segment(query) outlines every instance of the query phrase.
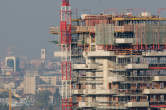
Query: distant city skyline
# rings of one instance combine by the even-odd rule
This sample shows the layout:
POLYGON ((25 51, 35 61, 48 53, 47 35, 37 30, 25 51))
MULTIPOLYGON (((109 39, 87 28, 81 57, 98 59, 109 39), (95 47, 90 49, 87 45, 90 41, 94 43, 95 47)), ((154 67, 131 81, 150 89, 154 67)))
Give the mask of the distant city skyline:
MULTIPOLYGON (((16 56, 17 55, 22 56, 26 56, 30 58, 40 58, 40 49, 45 48, 47 49, 49 55, 53 54, 53 50, 55 50, 55 46, 47 41, 50 39, 48 38, 53 36, 49 34, 49 28, 51 25, 55 25, 59 24, 59 11, 61 0, 1 0, 0 3, 0 16, 1 14, 0 23, 0 56, 6 56, 7 54, 7 49, 10 47, 15 47, 16 56)), ((80 9, 91 9, 96 10, 95 14, 100 12, 101 10, 111 8, 123 9, 124 8, 145 8, 153 13, 156 13, 158 7, 159 8, 165 8, 166 1, 164 0, 110 0, 71 0, 71 4, 73 9, 79 8, 80 9)), ((166 16, 166 11, 164 13, 166 16)))

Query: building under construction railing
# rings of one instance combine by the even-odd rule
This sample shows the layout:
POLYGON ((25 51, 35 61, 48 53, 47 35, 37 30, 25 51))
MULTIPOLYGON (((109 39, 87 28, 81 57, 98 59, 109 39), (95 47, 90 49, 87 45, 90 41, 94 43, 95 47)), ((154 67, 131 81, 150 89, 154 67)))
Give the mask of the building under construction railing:
MULTIPOLYGON (((72 81, 72 110, 80 110, 84 109, 89 110, 97 109, 118 110, 124 109, 129 110, 157 110, 166 108, 166 19, 158 16, 151 16, 148 12, 144 12, 138 16, 133 16, 132 14, 118 15, 114 16, 105 14, 95 15, 91 15, 83 14, 79 19, 75 19, 72 21, 71 30, 72 37, 71 47, 72 81)), ((50 27, 50 34, 60 34, 60 27, 50 27)))

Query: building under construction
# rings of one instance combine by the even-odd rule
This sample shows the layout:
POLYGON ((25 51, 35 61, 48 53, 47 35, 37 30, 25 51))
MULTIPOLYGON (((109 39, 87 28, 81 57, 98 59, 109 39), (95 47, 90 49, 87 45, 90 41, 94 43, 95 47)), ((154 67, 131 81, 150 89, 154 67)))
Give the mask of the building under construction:
MULTIPOLYGON (((71 62, 62 63, 62 74, 63 73, 71 70, 71 82, 66 82, 66 89, 63 89, 62 94, 67 94, 65 98, 67 102, 63 103, 62 101, 62 109, 68 106, 73 110, 99 110, 103 109, 112 110, 164 110, 166 107, 166 18, 161 17, 157 16, 153 16, 149 13, 143 12, 138 15, 133 15, 132 13, 114 14, 100 14, 96 15, 88 14, 82 14, 78 19, 72 19, 71 25, 67 25, 58 27, 50 27, 50 33, 59 35, 59 40, 55 41, 58 45, 62 47, 62 39, 63 29, 71 29, 70 33, 71 35, 71 42, 70 47, 71 51, 67 51, 55 52, 55 56, 66 57, 71 56, 71 62), (67 65, 66 66, 66 71, 63 68, 63 64, 67 65), (68 64, 70 64, 70 69, 68 69, 68 64), (69 93, 72 95, 68 97, 69 93), (66 98, 70 98, 69 100, 66 98)), ((62 78, 62 89, 64 84, 62 78)), ((68 75, 65 76, 67 80, 68 75)))

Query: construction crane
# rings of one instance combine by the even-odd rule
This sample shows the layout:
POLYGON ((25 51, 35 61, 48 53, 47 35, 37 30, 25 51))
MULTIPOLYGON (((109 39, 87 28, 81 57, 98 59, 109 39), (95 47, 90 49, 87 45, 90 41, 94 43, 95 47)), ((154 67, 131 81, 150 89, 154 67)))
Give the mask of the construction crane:
POLYGON ((61 37, 60 38, 61 48, 61 52, 64 53, 64 56, 61 57, 61 66, 62 82, 62 86, 61 90, 62 98, 62 110, 72 110, 72 106, 71 89, 71 9, 70 5, 69 0, 62 0, 60 15, 60 33, 61 37))
POLYGON ((12 103, 12 94, 11 89, 5 90, 7 89, 0 89, 0 92, 8 92, 9 97, 8 98, 9 110, 12 110, 12 105, 11 107, 12 103))

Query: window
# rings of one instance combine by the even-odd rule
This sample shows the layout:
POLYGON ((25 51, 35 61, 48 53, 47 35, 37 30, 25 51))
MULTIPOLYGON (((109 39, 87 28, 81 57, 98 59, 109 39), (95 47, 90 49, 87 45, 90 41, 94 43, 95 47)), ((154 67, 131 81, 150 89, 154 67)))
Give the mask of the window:
POLYGON ((156 101, 156 95, 153 95, 153 101, 156 101))
POLYGON ((148 82, 147 84, 147 88, 149 89, 150 88, 150 84, 148 82))
POLYGON ((92 84, 92 89, 96 89, 96 85, 94 84, 92 84))
POLYGON ((138 95, 136 98, 137 103, 138 102, 140 101, 140 97, 138 95))
POLYGON ((95 102, 96 102, 96 97, 92 97, 92 101, 95 102))
POLYGON ((152 84, 152 89, 154 89, 155 85, 153 81, 152 84))
POLYGON ((140 62, 140 58, 138 58, 136 62, 138 65, 140 62))
POLYGON ((160 101, 164 102, 164 95, 160 95, 160 101))
POLYGON ((140 89, 140 84, 137 83, 136 86, 137 89, 140 89))
POLYGON ((160 85, 160 89, 164 89, 164 82, 161 82, 160 85))

